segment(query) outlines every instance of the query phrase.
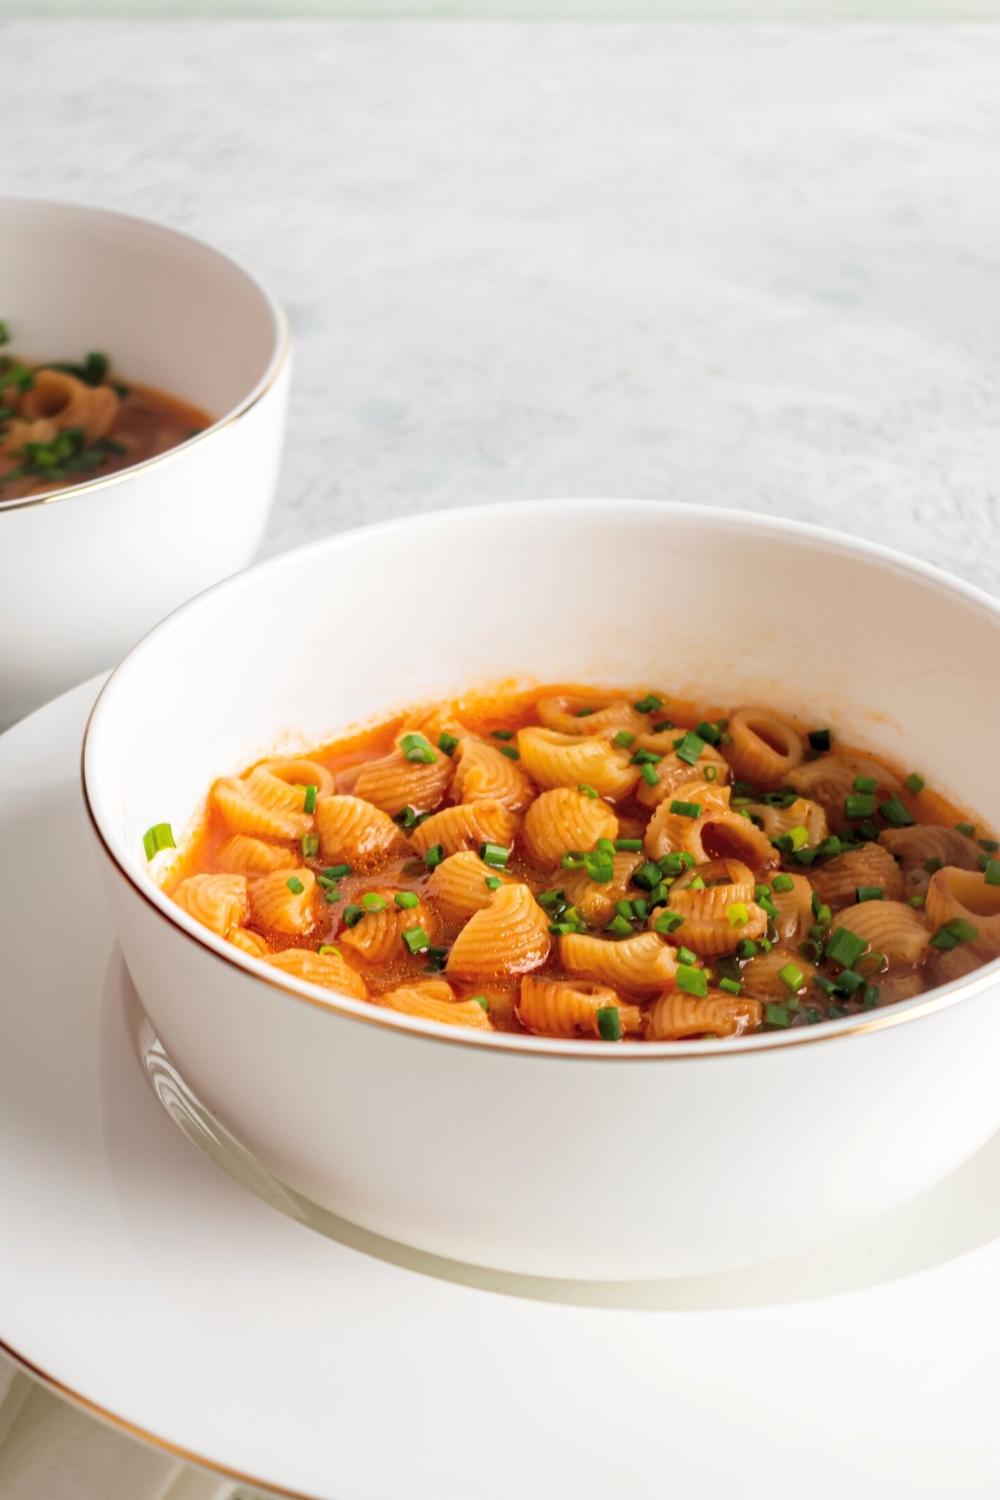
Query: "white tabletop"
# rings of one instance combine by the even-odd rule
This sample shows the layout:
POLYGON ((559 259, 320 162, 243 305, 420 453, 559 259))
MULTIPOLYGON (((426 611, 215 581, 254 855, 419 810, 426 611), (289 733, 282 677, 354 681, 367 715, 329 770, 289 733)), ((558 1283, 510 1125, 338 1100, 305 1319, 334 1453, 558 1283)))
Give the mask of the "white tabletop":
MULTIPOLYGON (((1000 29, 653 27, 588 25, 32 22, 0 23, 0 96, 4 101, 4 191, 71 197, 167 219, 245 257, 270 280, 291 314, 297 349, 287 457, 266 551, 369 520, 474 501, 543 495, 636 495, 744 507, 822 522, 911 551, 1000 593, 1000 300, 996 292, 1000 247, 1000 29)), ((31 1445, 37 1428, 22 1412, 0 1453, 0 1500, 34 1495, 44 1461, 46 1500, 144 1500, 181 1495, 176 1469, 120 1456, 108 1464, 104 1431, 31 1445)))

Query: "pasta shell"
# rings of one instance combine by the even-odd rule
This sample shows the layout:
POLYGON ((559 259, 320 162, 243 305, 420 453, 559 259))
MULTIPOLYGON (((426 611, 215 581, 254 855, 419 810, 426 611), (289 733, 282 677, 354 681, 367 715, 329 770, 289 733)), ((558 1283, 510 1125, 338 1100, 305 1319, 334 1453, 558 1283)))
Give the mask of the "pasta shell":
POLYGON ((878 797, 889 797, 900 789, 900 780, 877 761, 857 755, 842 755, 835 752, 822 755, 815 760, 798 765, 786 775, 788 783, 806 797, 819 803, 826 813, 830 829, 840 832, 847 824, 845 799, 854 789, 855 779, 862 777, 876 780, 878 797))
POLYGON ((215 782, 210 792, 209 803, 230 831, 265 838, 299 840, 311 828, 311 818, 301 810, 296 812, 270 807, 256 797, 246 779, 224 778, 215 782))
POLYGON ((929 939, 930 934, 923 919, 914 909, 899 901, 875 900, 857 904, 839 912, 835 924, 866 940, 872 951, 884 954, 887 958, 915 965, 920 962, 929 939))
MULTIPOLYGON (((645 807, 656 808, 667 798, 675 798, 680 787, 691 782, 693 776, 697 776, 702 784, 724 787, 730 777, 730 767, 723 757, 711 746, 706 746, 694 768, 686 762, 671 748, 656 765, 657 781, 652 784, 640 779, 636 793, 637 800, 645 807), (710 774, 706 780, 705 771, 710 774)), ((637 742, 641 748, 656 748, 648 742, 662 737, 646 735, 637 742)), ((676 731, 671 731, 672 738, 677 739, 676 731)))
POLYGON ((692 854, 699 865, 718 858, 733 858, 757 871, 777 862, 777 854, 766 835, 749 820, 727 807, 729 789, 704 783, 690 783, 677 789, 675 801, 693 803, 701 809, 697 817, 691 818, 672 811, 672 800, 661 803, 647 825, 643 847, 651 859, 659 859, 668 853, 680 851, 692 854))
MULTIPOLYGON (((734 880, 693 889, 689 881, 695 877, 695 870, 675 882, 669 893, 669 910, 684 918, 682 925, 667 935, 668 941, 687 947, 703 957, 733 952, 743 939, 754 940, 766 936, 769 917, 753 899, 754 885, 751 871, 740 862, 726 860, 695 868, 702 872, 722 868, 722 874, 733 874, 734 880), (741 917, 740 906, 745 908, 745 919, 739 922, 730 920, 730 914, 741 917)), ((655 908, 648 919, 653 930, 660 914, 655 908)))
POLYGON ((472 735, 467 735, 454 751, 455 769, 452 791, 453 799, 461 804, 485 800, 495 800, 512 812, 519 812, 528 806, 534 795, 534 790, 527 776, 517 763, 505 755, 496 747, 472 735))
POLYGON ((812 883, 821 901, 835 909, 857 903, 857 890, 859 886, 876 886, 882 889, 887 900, 900 901, 904 894, 904 883, 899 867, 888 851, 879 844, 869 842, 835 857, 824 864, 818 863, 811 867, 812 883))
POLYGON ((982 851, 973 839, 967 837, 955 829, 937 825, 919 823, 908 827, 885 829, 879 836, 879 842, 901 865, 904 872, 923 867, 927 860, 939 860, 943 865, 970 870, 978 870, 982 851))
POLYGON ((929 923, 935 929, 950 921, 960 919, 972 924, 979 936, 970 943, 979 953, 993 955, 1000 953, 1000 886, 987 884, 983 874, 946 866, 932 875, 927 889, 926 910, 929 923))
POLYGON ((747 865, 736 859, 719 859, 691 867, 676 879, 670 888, 671 902, 682 892, 698 897, 702 915, 718 918, 726 916, 729 904, 734 901, 750 902, 755 897, 755 881, 753 873, 747 865), (692 892, 691 887, 693 882, 699 882, 692 892))
POLYGON ((791 888, 779 890, 771 883, 771 899, 777 914, 773 921, 778 940, 782 943, 791 943, 804 940, 809 929, 814 923, 812 904, 813 888, 809 879, 801 875, 787 875, 786 880, 792 881, 791 888))
POLYGON ((602 796, 621 798, 630 792, 640 778, 640 768, 630 763, 630 752, 613 747, 607 739, 569 735, 532 726, 518 731, 518 746, 523 766, 534 782, 545 788, 590 786, 602 796))
POLYGON ((542 965, 548 957, 551 945, 547 919, 528 886, 518 883, 500 887, 496 892, 489 906, 471 917, 452 945, 446 965, 447 977, 476 983, 511 975, 522 975, 542 965))
POLYGON ((642 861, 642 855, 628 852, 616 852, 612 858, 613 877, 610 882, 602 884, 591 879, 586 870, 568 871, 560 879, 560 885, 568 902, 577 908, 590 926, 603 927, 614 915, 616 902, 626 898, 632 874, 642 861))
POLYGON ((802 760, 803 746, 801 734, 795 726, 772 711, 758 708, 744 708, 735 712, 729 719, 726 756, 737 778, 762 785, 779 785, 787 781, 789 774, 802 760))
POLYGON ((514 878, 505 871, 495 870, 485 865, 477 853, 467 850, 448 856, 438 865, 429 877, 426 888, 445 920, 466 920, 491 904, 494 892, 486 883, 488 879, 496 879, 505 884, 514 878))
POLYGON ((498 802, 483 800, 445 808, 431 816, 412 831, 411 841, 418 854, 423 855, 436 844, 441 844, 446 855, 466 850, 479 850, 484 843, 495 843, 508 848, 512 846, 516 828, 516 821, 512 814, 498 802))
POLYGON ((597 736, 612 735, 623 730, 639 737, 648 726, 648 718, 641 714, 625 699, 604 700, 576 695, 558 695, 538 700, 536 708, 543 725, 564 735, 597 736))
POLYGON ((423 734, 434 748, 438 750, 440 737, 444 734, 460 740, 470 732, 456 717, 455 705, 451 703, 440 703, 423 706, 407 714, 404 722, 400 728, 399 735, 414 732, 423 734))
POLYGON ((359 797, 344 795, 333 795, 319 798, 316 805, 315 818, 322 857, 330 862, 346 862, 356 871, 368 871, 405 848, 405 842, 398 828, 387 814, 359 797))
POLYGON ((82 428, 88 444, 107 434, 114 422, 118 407, 118 397, 111 386, 92 387, 86 382, 66 372, 48 368, 35 370, 32 388, 21 397, 19 407, 21 415, 29 421, 49 419, 61 430, 67 428, 82 428))
POLYGON ((770 952, 752 958, 742 966, 742 980, 745 993, 751 997, 764 1001, 786 1002, 797 995, 806 994, 814 988, 815 966, 792 948, 775 946, 770 952), (781 972, 790 963, 803 975, 803 984, 793 991, 781 976, 781 972))
POLYGON ((383 889, 376 892, 388 902, 381 911, 368 911, 352 928, 345 927, 337 933, 337 942, 372 965, 384 964, 395 958, 404 957, 407 951, 402 938, 403 931, 416 926, 423 927, 431 939, 434 934, 434 922, 426 907, 421 904, 407 909, 399 909, 394 902, 395 890, 383 889))
POLYGON ((522 978, 517 1015, 522 1026, 534 1034, 567 1037, 577 1036, 600 1037, 597 1010, 615 1007, 618 1011, 623 1034, 634 1034, 640 1031, 642 1024, 642 1013, 637 1005, 623 1004, 614 990, 606 986, 583 980, 573 982, 556 980, 541 976, 527 975, 522 978))
MULTIPOLYGON (((316 760, 301 758, 278 758, 261 762, 257 769, 279 779, 293 787, 303 791, 310 785, 316 787, 318 796, 331 795, 334 790, 334 777, 328 769, 316 760)), ((292 802, 293 808, 301 808, 302 802, 292 802)))
POLYGON ((610 986, 620 992, 640 996, 655 994, 673 983, 676 973, 676 954, 657 933, 647 931, 619 941, 612 941, 602 937, 576 933, 562 935, 558 943, 561 965, 571 973, 584 976, 610 986))
POLYGON ((234 927, 227 934, 227 940, 242 951, 253 957, 264 958, 268 957, 270 953, 269 946, 263 937, 250 929, 242 927, 234 927))
MULTIPOLYGON (((287 813, 303 814, 306 795, 305 785, 292 781, 269 768, 274 765, 281 767, 302 764, 298 762, 272 762, 261 764, 253 768, 242 778, 250 795, 260 804, 272 811, 287 813)), ((332 778, 318 765, 313 768, 317 774, 322 772, 328 781, 332 778)))
POLYGON ((759 1028, 762 1020, 763 1008, 760 1002, 751 998, 732 996, 712 990, 703 998, 674 991, 659 998, 647 1011, 645 1019, 645 1037, 651 1041, 677 1040, 700 1036, 728 1037, 759 1028))
POLYGON ((439 981, 428 982, 402 986, 378 996, 377 1003, 396 1012, 449 1025, 454 1025, 489 1031, 493 1029, 488 1013, 476 1000, 456 1001, 448 985, 439 981))
POLYGON ((555 788, 541 794, 532 804, 525 816, 521 832, 521 840, 529 859, 540 867, 549 869, 557 866, 564 852, 591 850, 599 838, 616 839, 619 825, 617 817, 611 807, 600 799, 593 799, 571 788, 555 788))
POLYGON ((970 943, 960 943, 956 947, 945 950, 933 949, 923 971, 927 974, 929 986, 940 986, 967 977, 970 973, 981 967, 984 961, 983 955, 970 943))
POLYGON ((443 799, 452 777, 453 767, 450 758, 441 750, 435 750, 436 759, 428 764, 410 762, 398 746, 386 756, 364 763, 354 781, 353 794, 394 817, 409 805, 418 814, 436 809, 443 799))
POLYGON ((766 834, 769 840, 773 841, 787 834, 794 828, 804 827, 808 835, 808 845, 818 844, 829 835, 829 827, 825 811, 819 803, 800 797, 784 809, 764 803, 752 802, 744 809, 766 834))
POLYGON ((217 861, 222 870, 231 873, 263 873, 281 869, 293 869, 298 862, 296 856, 288 849, 245 834, 234 834, 222 844, 218 852, 217 861))
POLYGON ((924 992, 925 986, 922 970, 918 972, 903 972, 881 976, 879 980, 880 1005, 894 1004, 912 998, 924 992))
POLYGON ((225 937, 233 928, 244 925, 248 912, 246 877, 236 874, 195 874, 180 882, 173 895, 174 901, 193 918, 220 936, 225 937))
MULTIPOLYGON (((39 419, 32 422, 16 419, 4 423, 3 430, 0 434, 0 458, 17 458, 27 443, 39 443, 48 444, 56 437, 58 429, 55 423, 47 419, 39 419)), ((17 399, 16 388, 4 388, 0 377, 0 404, 9 408, 10 402, 17 399)))
POLYGON ((290 872, 280 871, 258 877, 249 883, 250 909, 254 922, 265 929, 285 934, 301 934, 310 930, 315 921, 313 904, 316 888, 315 876, 309 868, 302 867, 290 872))
POLYGON ((303 981, 334 990, 357 999, 368 999, 368 989, 362 977, 347 964, 339 953, 320 953, 300 948, 288 948, 267 958, 266 962, 285 973, 303 981))

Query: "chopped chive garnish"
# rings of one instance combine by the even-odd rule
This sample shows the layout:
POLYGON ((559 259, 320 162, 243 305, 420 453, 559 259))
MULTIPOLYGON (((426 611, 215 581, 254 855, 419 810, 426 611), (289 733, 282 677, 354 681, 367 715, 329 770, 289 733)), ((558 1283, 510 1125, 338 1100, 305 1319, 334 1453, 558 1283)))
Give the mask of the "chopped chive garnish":
POLYGON ((627 838, 615 840, 615 849, 619 852, 640 852, 642 849, 642 840, 637 838, 635 839, 627 838))
POLYGON ((677 958, 679 963, 688 967, 696 965, 697 960, 697 955, 687 947, 682 946, 677 949, 677 958))
POLYGON ((699 803, 675 799, 671 801, 669 810, 671 814, 692 819, 700 817, 702 809, 699 803))
POLYGON ((388 903, 386 898, 378 893, 368 892, 363 895, 361 899, 361 904, 367 912, 377 912, 386 909, 388 903))
POLYGON ((666 908, 657 914, 653 923, 654 930, 662 935, 666 935, 674 932, 683 925, 684 917, 680 914, 666 908))
POLYGON ((885 819, 894 827, 901 827, 912 826, 915 821, 898 796, 894 794, 891 798, 880 804, 879 810, 885 819))
POLYGON ((739 981, 728 977, 720 978, 718 985, 719 989, 731 995, 738 996, 742 994, 742 986, 739 981))
POLYGON ((402 891, 396 893, 394 897, 394 903, 398 909, 411 909, 419 905, 419 899, 416 893, 408 891, 402 891))
POLYGON ((923 894, 917 894, 909 898, 909 905, 915 909, 923 909, 926 903, 926 896, 923 894))
POLYGON ((884 891, 881 886, 865 885, 856 887, 856 898, 859 903, 876 900, 880 900, 884 899, 884 891))
POLYGON ((719 728, 715 725, 707 721, 702 721, 696 727, 695 733, 705 742, 714 746, 720 742, 722 736, 719 728))
POLYGON ((510 746, 500 746, 500 753, 512 761, 520 761, 520 752, 516 747, 510 746))
POLYGON ((794 889, 794 881, 791 876, 783 873, 779 873, 773 877, 771 884, 774 892, 785 892, 794 889))
POLYGON ((687 851, 672 851, 658 860, 658 868, 663 875, 677 875, 694 866, 696 862, 694 855, 687 851))
POLYGON ((315 784, 310 784, 305 787, 304 803, 303 805, 305 813, 312 814, 315 809, 318 793, 318 788, 315 784))
POLYGON ((659 782, 659 777, 654 765, 650 763, 646 763, 641 765, 640 772, 643 780, 649 785, 655 785, 659 782))
POLYGON ((426 737, 419 733, 413 732, 402 736, 400 747, 405 758, 412 763, 429 764, 436 762, 437 754, 431 746, 426 737))
POLYGON ((661 869, 658 864, 648 861, 638 867, 633 873, 631 878, 632 883, 650 891, 658 883, 661 877, 661 869))
POLYGON ((352 928, 362 920, 365 914, 362 907, 354 903, 350 903, 343 908, 342 919, 346 927, 352 928))
POLYGON ((675 746, 677 758, 694 767, 705 748, 705 742, 699 734, 692 731, 687 731, 675 746))
POLYGON ((409 952, 415 955, 428 949, 430 942, 429 936, 422 926, 418 925, 403 931, 402 936, 403 941, 409 952))
POLYGON ((490 1007, 488 997, 478 994, 469 997, 470 1001, 479 1005, 484 1011, 488 1012, 490 1007))
POLYGON ((605 931, 615 936, 626 937, 632 935, 633 929, 628 919, 618 914, 605 926, 605 931))
POLYGON ((756 956, 759 950, 757 942, 749 939, 744 939, 737 945, 736 952, 737 957, 744 960, 756 956))
POLYGON ((799 952, 811 962, 818 962, 821 957, 821 951, 820 944, 814 939, 810 939, 799 946, 799 952))
POLYGON ((302 894, 304 890, 304 883, 296 876, 291 876, 286 881, 286 885, 289 891, 296 895, 302 894))
POLYGON ((915 794, 919 793, 925 788, 926 784, 925 779, 916 773, 911 773, 905 779, 905 785, 910 792, 915 794))
POLYGON ((479 855, 484 863, 494 868, 504 869, 510 857, 510 849, 489 841, 480 846, 479 855))
POLYGON ((651 713, 657 711, 663 706, 660 698, 650 693, 634 703, 634 706, 637 711, 643 713, 651 713))
POLYGON ((982 849, 991 854, 1000 851, 1000 842, 994 839, 988 838, 980 838, 976 841, 982 849))
POLYGON ((771 1027, 784 1029, 792 1025, 793 1013, 787 1005, 772 1002, 765 1005, 764 1018, 765 1024, 771 1027))
POLYGON ((317 949, 319 955, 331 955, 337 957, 341 956, 340 951, 335 945, 329 944, 323 944, 317 949))
POLYGON ((662 733, 674 729, 676 726, 672 720, 666 718, 652 725, 653 733, 662 733))
POLYGON ((876 793, 878 786, 877 778, 863 776, 859 776, 854 779, 853 786, 853 790, 862 793, 876 793))
POLYGON ((631 901, 623 899, 615 902, 615 911, 629 920, 633 920, 635 913, 631 901))
POLYGON ((612 744, 619 748, 629 748, 634 742, 636 738, 635 734, 623 729, 616 732, 612 739, 612 744))
POLYGON ((514 737, 514 732, 506 729, 491 730, 491 737, 503 741, 511 741, 514 737))
POLYGON ((970 838, 974 837, 976 830, 975 825, 965 822, 959 822, 955 824, 955 829, 962 834, 970 838))
POLYGON ((946 952, 962 943, 976 940, 980 936, 977 928, 962 918, 956 918, 942 925, 930 939, 930 944, 946 952))
POLYGON ((598 799, 599 795, 598 791, 591 785, 587 783, 579 783, 576 790, 583 795, 593 800, 598 799))
POLYGON ((878 1005, 880 997, 880 991, 879 986, 872 984, 867 984, 861 998, 861 1004, 864 1009, 871 1009, 878 1005))
POLYGON ((446 754, 451 756, 458 745, 459 741, 457 737, 447 732, 442 732, 438 739, 438 747, 446 754))
POLYGON ((167 822, 150 826, 143 835, 143 845, 147 860, 152 860, 159 851, 169 848, 175 848, 176 845, 171 825, 167 822))
POLYGON ((845 814, 850 819, 855 819, 869 817, 875 812, 875 796, 871 793, 853 793, 845 796, 845 814))
POLYGON ((928 873, 932 874, 943 868, 943 861, 935 857, 931 857, 924 861, 923 869, 928 873))
POLYGON ((536 894, 536 901, 544 908, 554 908, 564 901, 565 897, 564 891, 559 889, 551 889, 536 894))
POLYGON ((780 969, 778 976, 792 993, 796 993, 805 986, 805 977, 802 971, 793 963, 789 962, 780 969))
POLYGON ((484 883, 487 889, 491 891, 497 890, 501 884, 501 879, 497 876, 488 876, 484 878, 484 883))
POLYGON ((644 748, 637 749, 631 758, 630 763, 638 765, 649 764, 657 764, 662 761, 664 755, 644 748))
POLYGON ((678 964, 676 975, 676 982, 677 988, 700 998, 707 996, 708 990, 708 979, 704 970, 683 962, 678 964))
POLYGON ((433 870, 442 862, 445 856, 443 846, 440 842, 428 848, 423 857, 424 862, 428 869, 433 870))
POLYGON ((567 851, 560 858, 560 866, 565 869, 574 870, 582 868, 584 864, 584 855, 578 851, 567 851))
POLYGON ((428 946, 423 952, 426 961, 426 970, 432 972, 441 972, 445 967, 448 956, 448 949, 442 947, 428 946))
POLYGON ((598 1007, 596 1014, 599 1034, 602 1040, 609 1041, 619 1041, 622 1036, 622 1029, 620 1013, 617 1006, 598 1007))
POLYGON ((598 710, 593 706, 585 706, 576 711, 576 717, 580 718, 594 715, 598 710))
POLYGON ((790 829, 774 842, 784 849, 791 853, 795 853, 803 849, 808 843, 808 830, 800 825, 790 829))
POLYGON ((349 864, 344 863, 329 866, 322 871, 319 878, 324 878, 329 881, 335 881, 344 878, 352 873, 352 868, 349 864))
POLYGON ((865 985, 865 979, 860 973, 848 967, 842 970, 835 983, 836 992, 845 997, 850 997, 865 985))
POLYGON ((847 968, 851 968, 867 947, 867 941, 842 927, 837 927, 828 940, 826 949, 827 957, 847 968))
POLYGON ((1000 861, 993 859, 989 859, 986 864, 984 872, 985 883, 989 885, 1000 886, 1000 861))
POLYGON ((689 883, 688 889, 693 890, 702 890, 706 889, 706 884, 704 880, 701 876, 694 876, 689 883))
POLYGON ((605 884, 610 883, 614 877, 613 857, 605 851, 598 849, 585 854, 583 860, 584 866, 590 879, 596 883, 605 884))
POLYGON ((732 927, 746 926, 749 921, 749 910, 745 902, 730 902, 726 909, 728 923, 732 927))
POLYGON ((307 859, 315 858, 318 854, 319 850, 319 840, 316 834, 306 834, 302 836, 300 845, 303 857, 307 859))
POLYGON ((809 744, 813 750, 822 753, 830 750, 831 746, 831 732, 829 728, 822 728, 808 733, 809 744))

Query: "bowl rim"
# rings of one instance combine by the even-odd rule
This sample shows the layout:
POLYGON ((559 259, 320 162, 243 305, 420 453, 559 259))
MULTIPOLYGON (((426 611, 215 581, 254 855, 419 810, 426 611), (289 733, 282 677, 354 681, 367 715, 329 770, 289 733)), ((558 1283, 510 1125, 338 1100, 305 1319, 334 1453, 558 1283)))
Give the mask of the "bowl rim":
POLYGON ((267 283, 240 258, 195 235, 153 218, 66 199, 50 198, 40 195, 0 195, 0 213, 12 206, 53 210, 75 216, 110 219, 152 230, 166 239, 196 246, 242 276, 261 298, 272 319, 272 349, 263 372, 248 392, 203 430, 173 447, 105 476, 63 486, 39 495, 0 499, 0 515, 37 506, 52 504, 127 482, 135 475, 177 460, 240 420, 262 400, 281 377, 291 354, 291 336, 287 314, 267 283))
POLYGON ((967 975, 925 993, 858 1016, 849 1016, 791 1030, 697 1041, 647 1042, 632 1047, 608 1042, 477 1031, 407 1016, 283 974, 278 979, 265 963, 226 942, 185 913, 151 880, 143 880, 119 857, 92 804, 88 782, 92 730, 117 690, 120 674, 148 643, 168 629, 174 617, 207 606, 218 594, 239 592, 264 578, 317 553, 347 551, 360 540, 448 520, 458 522, 489 516, 512 516, 527 509, 537 514, 569 508, 592 515, 663 510, 683 520, 738 529, 757 535, 777 534, 876 563, 922 582, 976 607, 1000 628, 1000 603, 984 590, 940 568, 886 546, 804 522, 754 512, 661 500, 592 497, 505 501, 430 511, 369 524, 319 538, 260 562, 203 590, 163 618, 126 653, 104 682, 88 716, 81 743, 80 762, 83 803, 90 826, 113 872, 164 921, 218 960, 242 970, 253 981, 336 1016, 447 1045, 485 1049, 491 1054, 563 1059, 595 1064, 614 1059, 635 1064, 741 1056, 873 1034, 937 1013, 992 987, 1000 976, 1000 955, 967 975))

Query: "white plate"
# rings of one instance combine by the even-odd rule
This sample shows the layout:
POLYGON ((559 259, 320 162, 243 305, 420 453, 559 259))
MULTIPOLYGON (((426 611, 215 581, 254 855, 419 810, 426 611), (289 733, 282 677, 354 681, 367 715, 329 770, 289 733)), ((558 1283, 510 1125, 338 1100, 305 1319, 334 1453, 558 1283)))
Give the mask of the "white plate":
POLYGON ((212 1139, 151 1041, 110 932, 87 847, 78 784, 78 746, 94 682, 53 703, 0 739, 0 1344, 56 1388, 137 1435, 280 1492, 328 1500, 547 1500, 663 1497, 710 1500, 728 1492, 800 1500, 995 1496, 1000 1477, 995 1415, 1000 1398, 1000 1139, 940 1188, 864 1233, 756 1272, 623 1287, 534 1282, 439 1263, 314 1215, 220 1137, 212 1139), (157 1070, 160 1093, 217 1160, 193 1148, 157 1103, 137 1059, 144 1046, 157 1070))

